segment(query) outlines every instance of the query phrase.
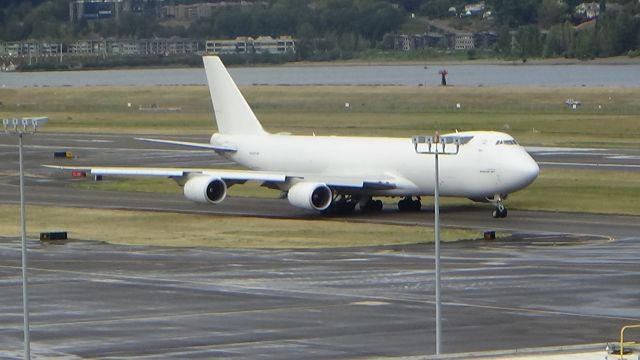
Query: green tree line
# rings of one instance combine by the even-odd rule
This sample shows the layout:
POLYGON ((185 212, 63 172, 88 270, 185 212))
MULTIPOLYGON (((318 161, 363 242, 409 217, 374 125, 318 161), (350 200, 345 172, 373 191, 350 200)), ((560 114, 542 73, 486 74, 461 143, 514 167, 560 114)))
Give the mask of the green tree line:
MULTIPOLYGON (((257 1, 253 6, 232 6, 216 9, 211 16, 184 23, 121 12, 119 22, 112 18, 95 21, 69 22, 69 0, 1 0, 0 5, 0 40, 13 41, 32 39, 36 40, 69 42, 76 39, 101 37, 133 38, 169 37, 174 36, 205 39, 210 38, 233 38, 237 36, 291 35, 299 39, 297 59, 332 59, 353 57, 368 49, 389 49, 391 37, 384 34, 399 34, 403 25, 412 18, 411 14, 433 18, 453 17, 451 6, 459 13, 471 0, 276 0, 257 1)), ((560 57, 594 58, 626 54, 637 54, 640 47, 640 3, 636 0, 598 0, 602 12, 595 23, 576 26, 586 21, 575 14, 574 10, 581 0, 486 0, 487 9, 493 13, 491 20, 486 20, 498 33, 498 42, 495 48, 496 55, 507 58, 560 57)), ((167 4, 203 2, 207 0, 166 0, 167 4)))

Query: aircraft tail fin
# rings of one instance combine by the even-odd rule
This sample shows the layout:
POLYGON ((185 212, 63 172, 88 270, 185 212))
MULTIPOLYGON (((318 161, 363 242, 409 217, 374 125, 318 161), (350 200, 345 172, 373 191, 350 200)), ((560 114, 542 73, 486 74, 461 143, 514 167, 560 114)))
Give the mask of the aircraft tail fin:
POLYGON ((219 133, 223 134, 238 135, 259 135, 266 134, 263 128, 218 56, 204 56, 203 60, 209 89, 219 133))

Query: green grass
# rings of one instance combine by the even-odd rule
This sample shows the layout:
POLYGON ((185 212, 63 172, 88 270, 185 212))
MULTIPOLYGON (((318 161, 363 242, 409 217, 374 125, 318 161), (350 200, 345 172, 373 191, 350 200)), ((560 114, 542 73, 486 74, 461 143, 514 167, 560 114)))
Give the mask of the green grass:
MULTIPOLYGON (((630 88, 456 87, 378 86, 249 86, 242 89, 266 129, 272 132, 289 132, 300 134, 410 137, 418 133, 430 133, 435 131, 492 130, 509 132, 526 145, 604 146, 640 147, 640 89, 630 88), (576 110, 569 110, 562 103, 568 98, 580 99, 584 105, 576 110), (462 109, 454 109, 457 103, 462 105, 462 109), (344 103, 349 101, 350 107, 346 109, 344 103)), ((108 132, 113 133, 157 133, 170 134, 181 133, 208 134, 215 131, 207 88, 203 86, 165 86, 161 87, 108 87, 0 89, 0 117, 47 115, 52 119, 42 131, 108 132), (137 106, 155 104, 161 107, 182 107, 182 113, 158 113, 140 112, 137 106)))
MULTIPOLYGON (((134 211, 34 206, 27 206, 28 233, 30 237, 37 238, 39 232, 65 230, 69 232, 69 238, 75 240, 96 240, 120 244, 188 247, 253 248, 328 248, 390 245, 433 242, 433 230, 425 227, 389 225, 337 221, 272 219, 134 211)), ((19 207, 14 205, 0 205, 0 233, 4 236, 19 236, 19 207)), ((481 233, 464 230, 442 229, 442 241, 454 241, 480 238, 481 233)))
POLYGON ((636 172, 589 170, 556 170, 546 169, 541 172, 540 177, 533 185, 509 198, 508 202, 511 207, 535 210, 566 211, 617 214, 640 215, 640 173, 636 172))
MULTIPOLYGON (((571 170, 543 169, 538 179, 529 187, 519 192, 512 194, 507 201, 507 206, 512 209, 521 209, 538 210, 640 215, 640 173, 634 172, 595 170, 571 170)), ((181 188, 173 181, 168 179, 124 178, 111 178, 101 182, 85 181, 76 182, 74 186, 89 189, 94 189, 120 191, 136 191, 174 193, 181 193, 181 188)), ((262 188, 255 183, 250 182, 246 184, 234 186, 229 189, 229 196, 272 198, 279 198, 279 191, 262 188)), ((442 206, 465 205, 490 207, 490 204, 473 205, 474 203, 467 199, 443 198, 442 206)), ((386 202, 390 206, 394 206, 395 200, 389 198, 386 202)))

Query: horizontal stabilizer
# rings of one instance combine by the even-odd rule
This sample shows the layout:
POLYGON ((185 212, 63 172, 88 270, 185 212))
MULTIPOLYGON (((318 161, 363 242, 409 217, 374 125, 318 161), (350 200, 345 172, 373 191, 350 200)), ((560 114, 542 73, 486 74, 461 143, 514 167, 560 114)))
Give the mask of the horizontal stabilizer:
POLYGON ((197 143, 180 141, 168 140, 157 139, 143 138, 135 138, 136 140, 148 142, 158 143, 196 148, 213 150, 219 152, 236 152, 238 149, 222 146, 218 146, 210 144, 202 143, 197 143))

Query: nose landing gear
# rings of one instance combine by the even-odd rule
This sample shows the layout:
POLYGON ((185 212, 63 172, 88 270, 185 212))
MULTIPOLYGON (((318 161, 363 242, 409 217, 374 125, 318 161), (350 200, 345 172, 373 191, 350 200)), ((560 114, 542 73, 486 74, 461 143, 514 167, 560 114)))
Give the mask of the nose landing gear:
POLYGON ((503 203, 503 202, 506 197, 499 194, 495 195, 492 202, 494 203, 496 207, 493 211, 492 214, 493 218, 506 218, 508 213, 508 212, 506 208, 503 203))

